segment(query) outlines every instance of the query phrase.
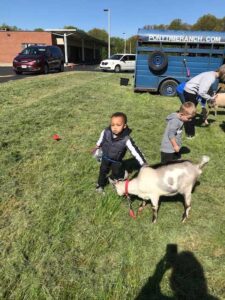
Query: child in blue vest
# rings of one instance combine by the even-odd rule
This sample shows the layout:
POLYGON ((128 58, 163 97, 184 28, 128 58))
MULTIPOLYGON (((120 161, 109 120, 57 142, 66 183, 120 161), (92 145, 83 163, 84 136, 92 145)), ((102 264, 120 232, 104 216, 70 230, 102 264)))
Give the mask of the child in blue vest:
POLYGON ((103 130, 98 141, 94 150, 95 151, 100 148, 102 149, 102 157, 99 174, 97 188, 96 186, 96 191, 103 192, 105 186, 108 182, 108 175, 111 170, 110 178, 114 180, 124 180, 128 175, 123 166, 122 161, 126 153, 127 149, 129 149, 131 153, 136 159, 139 162, 140 166, 146 164, 146 160, 130 136, 131 130, 127 124, 127 117, 124 113, 120 112, 115 112, 111 117, 110 126, 103 130))

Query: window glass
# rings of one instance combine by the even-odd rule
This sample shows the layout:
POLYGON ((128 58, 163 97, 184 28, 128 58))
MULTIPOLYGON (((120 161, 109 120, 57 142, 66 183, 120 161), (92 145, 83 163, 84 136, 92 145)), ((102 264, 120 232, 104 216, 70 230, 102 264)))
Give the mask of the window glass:
POLYGON ((121 59, 123 55, 117 54, 115 54, 111 56, 110 59, 115 60, 120 60, 121 59))
POLYGON ((135 55, 129 55, 129 60, 131 61, 135 61, 135 55))
POLYGON ((25 48, 21 53, 25 55, 40 55, 40 54, 45 52, 46 50, 46 48, 42 47, 27 47, 29 48, 25 48))

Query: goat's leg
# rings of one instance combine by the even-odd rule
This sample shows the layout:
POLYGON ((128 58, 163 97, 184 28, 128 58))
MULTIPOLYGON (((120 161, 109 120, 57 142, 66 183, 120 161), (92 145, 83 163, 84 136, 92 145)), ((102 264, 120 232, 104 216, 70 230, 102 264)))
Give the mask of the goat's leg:
POLYGON ((188 218, 191 207, 191 190, 189 191, 188 192, 184 194, 184 201, 185 199, 184 206, 184 214, 183 212, 182 222, 184 223, 186 220, 188 218))
POLYGON ((138 210, 138 214, 140 214, 145 207, 146 205, 146 201, 142 201, 142 202, 139 207, 138 210))
POLYGON ((158 214, 158 207, 159 197, 154 197, 156 198, 151 198, 152 209, 153 215, 152 222, 155 223, 156 223, 158 214))

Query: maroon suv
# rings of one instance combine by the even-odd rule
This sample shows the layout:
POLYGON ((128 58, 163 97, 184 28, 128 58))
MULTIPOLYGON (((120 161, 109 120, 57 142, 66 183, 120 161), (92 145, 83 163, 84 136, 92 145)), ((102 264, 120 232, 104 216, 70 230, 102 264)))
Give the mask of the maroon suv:
POLYGON ((13 68, 16 74, 21 74, 24 72, 29 72, 42 73, 47 74, 51 70, 57 70, 60 72, 64 71, 64 58, 62 50, 56 46, 31 46, 24 49, 19 55, 14 58, 13 63, 13 68))

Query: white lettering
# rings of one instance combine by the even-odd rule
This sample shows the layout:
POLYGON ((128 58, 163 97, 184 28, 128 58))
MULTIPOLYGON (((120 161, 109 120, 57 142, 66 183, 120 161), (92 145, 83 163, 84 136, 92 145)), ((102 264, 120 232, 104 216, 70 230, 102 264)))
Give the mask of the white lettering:
POLYGON ((197 36, 179 35, 167 35, 163 34, 163 35, 158 34, 152 35, 154 34, 150 34, 148 37, 149 42, 150 41, 167 42, 181 42, 186 43, 184 42, 202 43, 206 42, 207 43, 224 43, 224 40, 221 40, 221 37, 215 36, 205 36, 207 37, 201 36, 197 36))

